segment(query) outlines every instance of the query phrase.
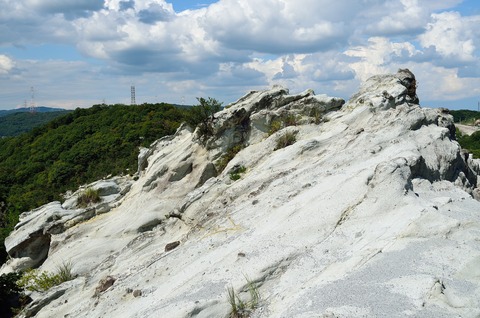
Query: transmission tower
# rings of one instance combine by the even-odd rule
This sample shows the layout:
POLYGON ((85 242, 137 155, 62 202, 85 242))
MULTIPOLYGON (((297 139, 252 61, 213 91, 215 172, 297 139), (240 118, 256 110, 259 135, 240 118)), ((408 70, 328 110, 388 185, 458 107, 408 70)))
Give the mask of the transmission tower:
POLYGON ((135 86, 132 85, 131 88, 131 105, 136 105, 135 94, 135 86))
POLYGON ((31 95, 30 106, 30 113, 34 113, 36 112, 35 97, 35 91, 33 86, 31 86, 30 91, 31 95))

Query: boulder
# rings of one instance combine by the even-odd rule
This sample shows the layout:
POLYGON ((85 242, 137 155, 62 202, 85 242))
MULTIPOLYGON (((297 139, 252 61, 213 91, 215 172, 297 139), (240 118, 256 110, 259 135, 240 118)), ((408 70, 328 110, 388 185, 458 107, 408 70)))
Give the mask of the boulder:
POLYGON ((345 107, 351 107, 357 105, 365 105, 379 109, 384 110, 404 104, 417 105, 419 104, 419 100, 416 94, 416 80, 414 74, 407 69, 400 69, 396 74, 376 75, 371 77, 363 84, 358 93, 354 94, 345 107))

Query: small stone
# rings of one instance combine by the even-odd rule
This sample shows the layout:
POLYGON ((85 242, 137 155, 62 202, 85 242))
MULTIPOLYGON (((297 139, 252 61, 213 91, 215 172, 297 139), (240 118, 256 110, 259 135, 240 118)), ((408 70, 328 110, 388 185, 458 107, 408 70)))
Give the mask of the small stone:
POLYGON ((170 251, 174 249, 180 245, 180 241, 176 241, 174 242, 168 243, 165 247, 165 252, 166 252, 170 251))
POLYGON ((138 297, 142 296, 142 291, 140 290, 135 290, 134 292, 133 290, 133 295, 134 297, 138 297))
POLYGON ((109 288, 113 285, 116 279, 111 276, 107 276, 107 277, 101 280, 96 288, 95 292, 94 297, 99 295, 99 294, 103 292, 109 288))

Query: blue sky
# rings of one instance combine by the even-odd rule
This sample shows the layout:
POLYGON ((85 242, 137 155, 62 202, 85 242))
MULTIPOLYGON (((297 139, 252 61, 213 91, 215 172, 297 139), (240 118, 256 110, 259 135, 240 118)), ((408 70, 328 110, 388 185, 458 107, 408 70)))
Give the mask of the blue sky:
POLYGON ((176 1, 168 1, 173 5, 173 9, 177 12, 183 11, 188 9, 193 10, 202 8, 207 7, 212 3, 216 2, 218 1, 207 1, 209 0, 202 1, 182 0, 178 0, 176 1))
POLYGON ((342 0, 228 0, 206 1, 123 0, 0 0, 0 109, 18 108, 31 103, 31 87, 35 87, 34 101, 36 105, 67 108, 86 107, 99 103, 130 103, 130 85, 136 85, 136 102, 196 103, 196 97, 214 97, 226 104, 234 101, 250 90, 264 89, 276 84, 283 85, 295 93, 311 88, 317 93, 348 98, 357 90, 361 82, 375 74, 395 72, 399 68, 409 68, 416 74, 419 85, 418 92, 422 106, 475 109, 480 98, 480 9, 479 0, 342 0))

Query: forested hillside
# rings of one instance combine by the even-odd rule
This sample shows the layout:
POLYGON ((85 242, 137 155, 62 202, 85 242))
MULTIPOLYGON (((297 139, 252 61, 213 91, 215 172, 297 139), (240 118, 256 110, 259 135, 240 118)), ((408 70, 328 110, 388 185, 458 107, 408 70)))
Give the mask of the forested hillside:
POLYGON ((480 157, 480 131, 478 131, 469 136, 470 135, 466 135, 462 134, 458 131, 457 132, 457 137, 458 141, 462 147, 462 148, 466 149, 471 153, 472 153, 474 158, 479 159, 480 157))
POLYGON ((480 119, 480 112, 471 110, 450 110, 450 114, 454 117, 454 122, 456 123, 473 124, 476 119, 480 119))
POLYGON ((42 205, 53 200, 61 200, 61 194, 68 190, 76 190, 80 185, 100 179, 110 174, 135 173, 139 146, 147 146, 160 137, 174 133, 179 124, 187 118, 189 110, 166 104, 144 104, 137 106, 113 105, 96 105, 88 109, 78 109, 20 136, 0 139, 0 264, 4 261, 6 255, 3 244, 4 239, 16 223, 20 213, 42 205))
MULTIPOLYGON (((476 132, 471 135, 462 134, 461 132, 457 130, 457 137, 458 141, 462 147, 466 149, 473 154, 474 158, 480 158, 480 131, 476 132)), ((471 110, 452 110, 449 112, 453 115, 455 123, 460 123, 469 125, 473 125, 474 121, 480 118, 480 112, 471 110)))
POLYGON ((17 112, 9 114, 4 116, 0 116, 0 137, 11 136, 16 136, 29 131, 36 127, 43 125, 60 116, 64 115, 71 111, 63 110, 62 111, 46 112, 37 112, 33 113, 27 112, 17 112))

